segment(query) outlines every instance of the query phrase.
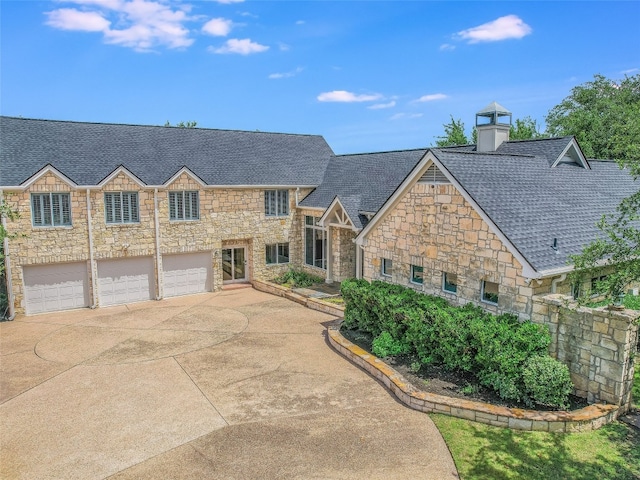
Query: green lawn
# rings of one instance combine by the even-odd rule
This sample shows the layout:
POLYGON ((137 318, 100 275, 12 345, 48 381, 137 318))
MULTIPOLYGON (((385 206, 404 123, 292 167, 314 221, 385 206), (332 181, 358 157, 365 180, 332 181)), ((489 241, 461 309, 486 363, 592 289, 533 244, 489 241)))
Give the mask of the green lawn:
MULTIPOLYGON (((619 421, 595 431, 569 434, 553 434, 541 432, 525 432, 495 427, 443 415, 433 414, 432 418, 442 434, 452 454, 462 480, 497 480, 501 479, 552 480, 606 480, 640 479, 640 431, 619 421)), ((636 368, 633 394, 635 406, 640 406, 640 368, 636 368)))

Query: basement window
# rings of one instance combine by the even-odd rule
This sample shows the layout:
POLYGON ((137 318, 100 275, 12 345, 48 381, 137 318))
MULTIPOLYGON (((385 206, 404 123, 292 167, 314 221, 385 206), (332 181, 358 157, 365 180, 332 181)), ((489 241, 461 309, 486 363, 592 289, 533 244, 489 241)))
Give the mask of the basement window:
POLYGON ((391 277, 392 273, 393 263, 391 259, 383 258, 382 259, 381 274, 387 277, 391 277))
POLYGON ((411 283, 421 285, 423 284, 423 266, 411 265, 411 283))
POLYGON ((458 284, 457 274, 453 274, 448 272, 443 272, 442 279, 442 287, 443 291, 455 294, 457 294, 457 282, 458 284))

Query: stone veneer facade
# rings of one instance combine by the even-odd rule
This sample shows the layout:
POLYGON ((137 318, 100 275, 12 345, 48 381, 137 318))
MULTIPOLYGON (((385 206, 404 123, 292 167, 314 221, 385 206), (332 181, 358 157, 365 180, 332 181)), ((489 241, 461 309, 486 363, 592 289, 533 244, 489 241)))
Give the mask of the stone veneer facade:
POLYGON ((514 313, 524 319, 529 319, 532 309, 533 294, 546 293, 551 290, 551 279, 529 280, 522 276, 522 267, 498 237, 452 184, 415 183, 389 212, 368 234, 364 244, 363 275, 364 279, 390 281, 446 298, 455 304, 476 303, 494 313, 514 313), (499 284, 499 296, 497 305, 481 301, 481 285, 483 280, 499 284), (442 290, 442 272, 456 274, 458 278, 457 293, 453 294, 442 290), (411 283, 411 265, 423 266, 423 285, 411 283), (391 259, 393 263, 392 277, 382 276, 381 263, 383 258, 391 259))
MULTIPOLYGON (((302 244, 299 240, 298 225, 304 222, 296 208, 296 188, 289 188, 290 215, 281 217, 267 217, 264 212, 264 188, 226 188, 204 187, 187 173, 183 173, 168 186, 157 190, 143 186, 122 170, 100 188, 75 189, 51 172, 46 173, 23 191, 2 191, 8 206, 19 210, 20 218, 8 226, 11 231, 25 234, 9 241, 12 288, 16 313, 24 313, 24 293, 23 266, 86 261, 89 278, 89 298, 98 298, 94 293, 96 279, 91 277, 100 260, 146 256, 154 256, 156 295, 162 297, 162 276, 158 270, 162 268, 162 254, 212 252, 213 290, 219 290, 222 284, 221 248, 228 246, 248 246, 248 279, 270 279, 287 269, 289 264, 267 265, 265 259, 265 244, 290 242, 290 264, 300 264, 303 260, 302 244), (65 227, 36 227, 32 226, 31 193, 69 192, 71 196, 71 209, 72 225, 65 227), (106 224, 103 193, 112 191, 138 192, 139 223, 106 224), (198 190, 200 220, 186 221, 169 221, 168 194, 169 190, 198 190), (91 226, 93 245, 93 259, 90 253, 88 200, 90 205, 91 226), (158 228, 156 232, 156 201, 158 228)), ((297 192, 300 200, 312 190, 304 189, 297 192)))

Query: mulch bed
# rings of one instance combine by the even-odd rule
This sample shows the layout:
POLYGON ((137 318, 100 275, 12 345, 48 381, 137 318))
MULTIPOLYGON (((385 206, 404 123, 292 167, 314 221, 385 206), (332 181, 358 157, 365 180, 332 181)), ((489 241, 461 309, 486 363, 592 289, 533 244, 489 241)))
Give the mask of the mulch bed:
MULTIPOLYGON (((472 375, 461 372, 450 371, 439 365, 421 365, 417 372, 418 358, 410 355, 401 355, 382 358, 382 360, 397 371, 417 389, 425 392, 457 398, 484 402, 505 407, 541 410, 549 410, 544 407, 532 408, 520 403, 506 401, 497 396, 493 391, 478 384, 472 375)), ((341 328, 340 333, 350 341, 367 351, 371 353, 372 336, 365 332, 341 328)), ((580 409, 588 405, 585 399, 570 395, 570 410, 580 409)))

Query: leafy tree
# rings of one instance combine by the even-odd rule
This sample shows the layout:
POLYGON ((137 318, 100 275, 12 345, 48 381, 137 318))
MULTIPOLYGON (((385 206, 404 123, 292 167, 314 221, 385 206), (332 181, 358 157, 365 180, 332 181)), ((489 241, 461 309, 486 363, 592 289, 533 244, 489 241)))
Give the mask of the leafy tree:
MULTIPOLYGON (((185 121, 179 121, 175 126, 175 127, 182 128, 196 128, 198 122, 194 121, 189 121, 183 122, 185 121)), ((173 125, 168 121, 163 125, 166 127, 172 127, 173 125)))
POLYGON ((511 125, 509 136, 510 140, 526 140, 544 137, 545 135, 541 133, 537 124, 537 121, 528 116, 521 119, 516 119, 514 124, 511 125))
POLYGON ((444 136, 437 137, 436 144, 437 147, 442 147, 458 145, 467 145, 469 142, 465 133, 465 129, 464 124, 461 119, 456 120, 451 115, 451 122, 443 125, 445 133, 444 136))
MULTIPOLYGON (((597 74, 592 81, 574 88, 569 96, 551 110, 547 118, 547 132, 553 135, 574 135, 587 157, 617 160, 621 168, 626 168, 636 181, 640 176, 640 75, 625 78, 620 81, 614 81, 597 74)), ((640 281, 640 190, 621 202, 614 213, 603 217, 598 224, 602 237, 586 246, 580 255, 571 257, 576 269, 572 276, 573 283, 581 284, 585 277, 596 276, 596 272, 608 273, 598 281, 596 287, 611 302, 616 302, 630 283, 640 281)))
POLYGON ((553 136, 575 135, 587 158, 613 159, 623 162, 629 160, 636 162, 628 165, 636 175, 640 172, 640 167, 637 162, 640 157, 640 74, 615 81, 600 75, 595 75, 594 80, 573 88, 570 95, 550 111, 546 118, 547 133, 553 136))
POLYGON ((6 229, 2 220, 7 219, 13 221, 19 218, 19 212, 13 209, 2 199, 0 199, 0 319, 5 317, 8 307, 8 299, 6 290, 5 267, 4 242, 4 238, 11 238, 17 236, 17 234, 10 234, 6 229))

